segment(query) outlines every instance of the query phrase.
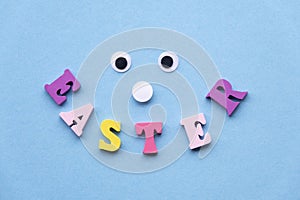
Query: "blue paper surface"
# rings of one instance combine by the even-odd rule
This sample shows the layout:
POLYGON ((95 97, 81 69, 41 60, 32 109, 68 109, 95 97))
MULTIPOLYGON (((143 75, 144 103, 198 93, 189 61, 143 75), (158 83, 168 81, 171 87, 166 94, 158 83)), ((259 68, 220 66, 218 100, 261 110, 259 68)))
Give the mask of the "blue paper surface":
MULTIPOLYGON (((1 121, 0 142, 0 199, 167 199, 300 199, 300 140, 299 127, 300 109, 299 105, 300 41, 299 1, 254 1, 248 2, 233 0, 224 2, 216 1, 165 1, 161 2, 147 1, 48 1, 4 1, 0 3, 0 66, 1 92, 0 117, 1 121), (223 130, 218 142, 210 154, 203 160, 198 159, 198 152, 189 150, 179 159, 171 165, 153 173, 139 174, 124 173, 109 168, 95 160, 86 150, 80 141, 59 117, 58 113, 72 109, 71 93, 68 93, 68 101, 62 106, 57 106, 45 91, 43 87, 45 83, 50 83, 68 68, 75 74, 79 71, 80 66, 93 48, 112 35, 132 29, 142 27, 160 27, 178 31, 192 38, 202 46, 217 66, 222 76, 231 81, 234 89, 247 90, 249 94, 231 118, 227 117, 223 130)), ((135 62, 141 64, 154 57, 152 53, 147 59, 144 54, 139 52, 135 62)), ((209 101, 203 96, 204 105, 209 105, 209 101)), ((136 147, 128 147, 129 150, 138 151, 136 147)), ((202 109, 209 112, 209 106, 202 109)))

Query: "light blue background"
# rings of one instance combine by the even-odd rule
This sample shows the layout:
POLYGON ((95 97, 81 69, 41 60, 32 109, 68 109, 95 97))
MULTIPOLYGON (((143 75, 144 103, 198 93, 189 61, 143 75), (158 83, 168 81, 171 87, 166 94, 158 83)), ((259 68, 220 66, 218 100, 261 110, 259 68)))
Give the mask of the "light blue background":
POLYGON ((300 165, 299 102, 300 26, 299 1, 246 1, 232 0, 224 2, 218 1, 165 1, 158 3, 151 1, 53 1, 48 2, 36 1, 0 1, 0 68, 1 92, 0 117, 1 121, 0 142, 0 199, 168 199, 300 199, 300 165), (214 61, 223 77, 231 81, 235 89, 249 90, 249 95, 232 117, 227 119, 221 136, 213 151, 203 160, 199 160, 197 156, 198 152, 188 151, 172 165, 162 170, 148 174, 128 174, 113 170, 97 162, 85 149, 79 140, 58 117, 58 112, 71 110, 70 94, 67 102, 61 107, 55 105, 43 88, 44 84, 52 81, 68 67, 76 74, 80 65, 94 47, 102 41, 114 34, 131 29, 150 26, 168 28, 184 33, 202 45, 214 61))

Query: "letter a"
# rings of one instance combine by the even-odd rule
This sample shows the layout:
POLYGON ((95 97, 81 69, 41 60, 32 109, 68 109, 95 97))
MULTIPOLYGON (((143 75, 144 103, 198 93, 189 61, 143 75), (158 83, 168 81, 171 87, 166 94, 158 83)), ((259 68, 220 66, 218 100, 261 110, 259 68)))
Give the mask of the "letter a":
POLYGON ((70 128, 74 131, 76 135, 80 137, 81 136, 83 132, 83 128, 84 128, 90 116, 90 115, 93 111, 93 106, 90 104, 88 104, 76 109, 69 112, 61 112, 59 115, 70 128))

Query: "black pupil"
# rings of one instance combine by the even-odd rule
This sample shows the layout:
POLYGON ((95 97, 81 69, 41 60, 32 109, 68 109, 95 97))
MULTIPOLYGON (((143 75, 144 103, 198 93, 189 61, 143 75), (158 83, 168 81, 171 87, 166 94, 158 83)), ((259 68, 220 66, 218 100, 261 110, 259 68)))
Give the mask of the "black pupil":
POLYGON ((164 56, 161 61, 161 63, 165 68, 169 68, 172 67, 173 63, 173 59, 169 56, 164 56))
POLYGON ((116 67, 121 70, 125 69, 127 66, 127 60, 125 58, 121 57, 120 57, 116 59, 115 64, 116 67))

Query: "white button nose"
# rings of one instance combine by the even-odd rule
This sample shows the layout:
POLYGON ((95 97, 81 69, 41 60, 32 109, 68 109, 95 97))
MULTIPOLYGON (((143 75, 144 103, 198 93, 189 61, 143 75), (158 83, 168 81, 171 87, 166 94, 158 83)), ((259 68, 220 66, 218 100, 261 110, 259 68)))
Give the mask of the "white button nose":
POLYGON ((153 93, 153 89, 150 83, 149 83, 145 81, 140 81, 135 84, 132 89, 132 94, 135 100, 139 102, 145 102, 149 101, 152 97, 153 93))

